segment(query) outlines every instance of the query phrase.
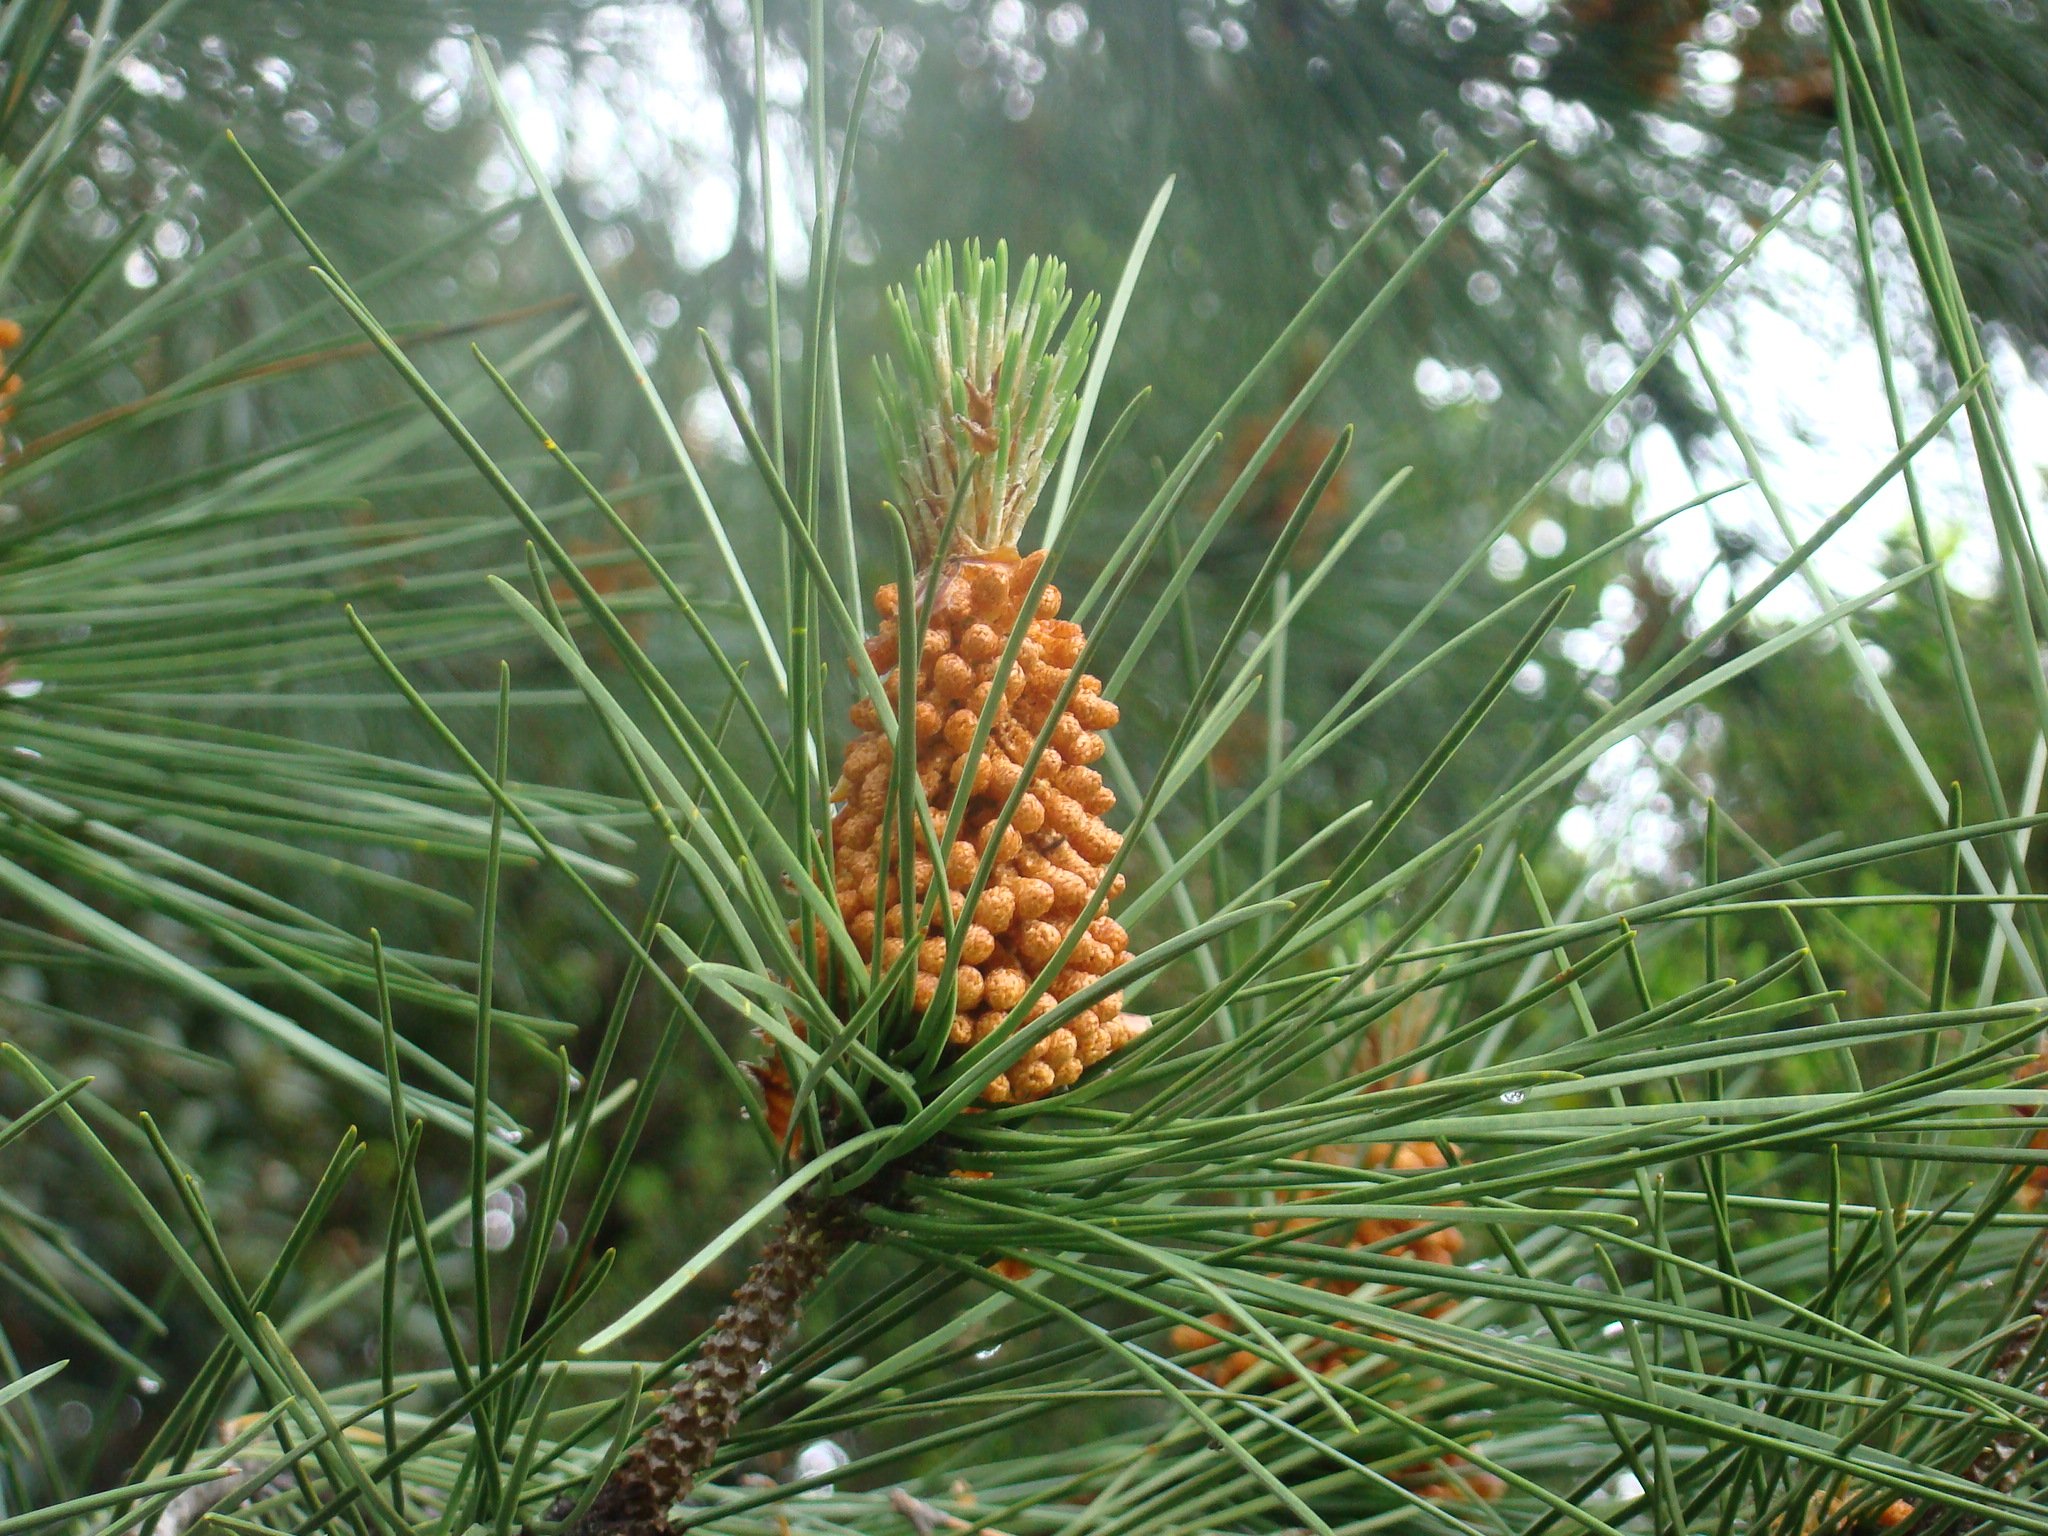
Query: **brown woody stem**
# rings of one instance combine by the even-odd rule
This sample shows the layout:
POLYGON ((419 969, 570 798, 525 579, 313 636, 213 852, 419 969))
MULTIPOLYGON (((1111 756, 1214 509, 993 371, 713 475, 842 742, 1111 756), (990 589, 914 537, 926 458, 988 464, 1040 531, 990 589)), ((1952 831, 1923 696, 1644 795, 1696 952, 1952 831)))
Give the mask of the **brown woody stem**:
MULTIPOLYGON (((778 1348, 794 1330, 804 1301, 859 1228, 854 1206, 840 1199, 806 1200, 799 1198, 726 1306, 644 1436, 615 1467, 571 1536, 666 1536, 669 1509, 687 1494, 729 1435, 778 1348)), ((551 1519, 565 1519, 575 1505, 567 1500, 548 1510, 551 1519)))

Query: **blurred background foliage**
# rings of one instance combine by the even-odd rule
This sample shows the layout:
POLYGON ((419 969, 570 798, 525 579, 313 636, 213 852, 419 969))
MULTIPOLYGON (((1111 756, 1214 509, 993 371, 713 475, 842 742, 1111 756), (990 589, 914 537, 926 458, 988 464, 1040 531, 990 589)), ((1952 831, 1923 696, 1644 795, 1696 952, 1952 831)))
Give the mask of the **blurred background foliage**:
MULTIPOLYGON (((472 71, 466 36, 489 39, 517 114, 746 560, 772 550, 771 520, 703 362, 700 328, 739 363, 754 400, 797 345, 822 131, 834 167, 859 61, 880 40, 867 132, 855 157, 841 343, 857 512, 885 493, 866 396, 866 360, 885 344, 882 294, 935 239, 976 236, 1065 257, 1080 288, 1109 289, 1158 183, 1178 185, 1110 378, 1109 401, 1151 392, 1105 487, 1101 549, 1342 248, 1433 154, 1450 162, 1394 241, 1366 258, 1356 289, 1369 293, 1482 169, 1527 139, 1537 147, 1375 329, 1201 568, 1190 646, 1215 627, 1341 424, 1361 429, 1331 504, 1355 505, 1402 465, 1415 472, 1293 629, 1287 722, 1249 713, 1212 764, 1219 794, 1342 690, 1642 353, 1681 291, 1699 288, 1835 149, 1832 81, 1817 5, 1686 0, 1162 0, 1144 4, 831 0, 813 58, 809 6, 737 4, 210 0, 79 9, 16 0, 0 97, 0 156, 48 185, 0 283, 0 306, 49 342, 25 362, 0 493, 7 528, 82 538, 143 486, 173 499, 230 464, 318 465, 234 502, 273 542, 220 539, 185 556, 227 579, 324 550, 265 611, 214 619, 266 643, 194 671, 165 664, 175 635, 138 633, 136 659, 10 618, 11 712, 69 706, 282 734, 449 767, 366 671, 335 607, 344 596, 404 646, 474 747, 484 743, 501 655, 520 684, 514 774, 594 792, 576 807, 601 823, 620 784, 611 757, 478 592, 478 570, 520 568, 514 532, 317 285, 224 138, 230 129, 438 383, 458 392, 609 598, 640 613, 649 650, 692 699, 716 700, 717 677, 614 538, 572 501, 477 379, 467 345, 520 367, 528 398, 736 648, 748 633, 659 430, 622 386, 472 71), (94 52, 119 55, 108 88, 81 107, 72 86, 94 52), (29 149, 74 110, 76 143, 45 165, 29 149), (771 334, 764 270, 778 273, 781 334, 771 334)), ((1519 850, 1567 883, 1649 890, 1697 878, 1706 802, 1778 857, 1851 828, 1863 840, 1930 827, 1842 656, 1818 643, 1677 718, 1655 744, 1619 749, 1526 826, 1519 850)), ((374 1112, 260 1033, 152 977, 111 975, 12 911, 1 1016, 8 1037, 125 1110, 148 1104, 208 1191, 238 1257, 263 1258, 344 1127, 374 1112)), ((2039 146, 2048 26, 2031 7, 1933 0, 1895 7, 1962 280, 2010 375, 2024 381, 2048 340, 2048 168, 2039 146)), ((1673 484, 1726 485, 1736 463, 1696 375, 1673 360, 1553 485, 1413 644, 1416 655, 1549 569, 1674 502, 1673 484)), ((1613 692, 1675 649, 1784 551, 1759 508, 1735 497, 1581 587, 1567 615, 1566 655, 1613 692)), ((475 888, 461 850, 353 840, 284 802, 262 812, 263 835, 334 861, 277 868, 274 848, 206 846, 347 936, 370 925, 460 981, 474 946, 474 914, 388 887, 475 888)), ((657 1276, 752 1194, 759 1175, 709 1074, 676 1072, 611 1223, 627 1286, 657 1276)), ((1743 399, 1788 326, 1820 353, 1863 343, 1833 319, 1855 263, 1832 182, 1785 231, 1813 264, 1745 273, 1706 329, 1743 399)), ((595 1034, 623 959, 582 913, 513 872, 498 995, 510 1010, 595 1034)), ((1475 655, 1355 734, 1288 792, 1286 837, 1402 780, 1493 662, 1475 655)), ((1957 606, 1998 763, 2026 761, 2021 645, 2010 644, 1996 571, 1956 537, 1957 606)), ((1538 660, 1518 680, 1493 759, 1460 756, 1437 795, 1462 806, 1588 717, 1538 660)), ((11 1158, 0 1296, 26 1265, 67 1265, 34 1238, 45 1217, 90 1229, 89 1194, 32 1141, 11 1158)), ((1950 696, 1941 643, 1920 607, 1887 606, 1863 628, 1903 712, 1919 726, 1950 696)), ((65 1416, 66 1432, 129 1447, 148 1410, 118 1349, 179 1366, 178 1329, 156 1341, 110 1310, 106 1397, 65 1416)), ((163 910, 124 915, 297 1018, 304 999, 163 910)), ((376 1242, 382 1213, 358 1192, 338 1207, 309 1273, 344 1273, 376 1242)), ((1873 509, 1857 570, 1910 566, 1900 506, 1873 509)), ((1950 387, 1909 311, 1892 341, 1927 400, 1950 387)), ((1820 938, 1831 975, 1882 992, 1892 979, 1862 946, 1820 938)), ((1278 402, 1257 401, 1220 444, 1213 502, 1278 402)), ((36 1311, 7 1304, 6 1347, 31 1364, 53 1352, 36 1311)), ((1989 813, 1975 758, 1954 739, 1935 773, 1989 813)), ((468 1042, 422 1005, 400 1028, 453 1062, 468 1042)), ((497 1084, 515 1111, 548 1091, 530 1051, 497 1084)), ((1826 482, 1846 493, 1891 446, 1868 436, 1826 482)), ((1975 976, 1989 925, 1976 908, 1963 915, 1956 974, 1975 976)), ((1772 606, 1725 642, 1739 647, 1806 613, 1772 606)), ((1876 951, 1931 946, 1932 918, 1919 911, 1876 951)), ((1725 943, 1775 953, 1784 936, 1730 925, 1725 943)), ((1169 707, 1134 678, 1126 719, 1169 707)), ((199 833, 156 818, 152 835, 191 849, 199 833)), ((647 1029, 628 1032, 624 1072, 644 1066, 647 1029)), ((393 1149, 372 1136, 373 1179, 388 1175, 393 1149)), ((1441 833, 1426 802, 1405 837, 1441 833)), ((360 971, 332 978, 360 1004, 360 971)))

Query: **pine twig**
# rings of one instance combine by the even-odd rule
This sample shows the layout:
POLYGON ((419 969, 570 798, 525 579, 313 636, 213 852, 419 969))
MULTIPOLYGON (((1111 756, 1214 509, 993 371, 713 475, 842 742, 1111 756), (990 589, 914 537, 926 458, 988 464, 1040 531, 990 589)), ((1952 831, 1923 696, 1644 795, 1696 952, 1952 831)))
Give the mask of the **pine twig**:
MULTIPOLYGON (((613 1470, 572 1536, 667 1536, 669 1509, 687 1494, 736 1425, 741 1412, 785 1339, 794 1331, 805 1300, 860 1228, 855 1206, 843 1198, 793 1202, 781 1228, 751 1268, 644 1436, 613 1470)), ((547 1512, 551 1520, 567 1519, 576 1501, 565 1497, 547 1512)))

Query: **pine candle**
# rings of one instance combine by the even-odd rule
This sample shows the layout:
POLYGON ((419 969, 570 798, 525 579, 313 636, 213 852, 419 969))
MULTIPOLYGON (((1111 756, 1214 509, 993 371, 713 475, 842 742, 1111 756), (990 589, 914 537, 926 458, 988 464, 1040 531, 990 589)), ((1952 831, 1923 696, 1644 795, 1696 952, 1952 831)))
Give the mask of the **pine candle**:
MULTIPOLYGON (((1115 803, 1097 768, 1119 711, 1079 667, 1087 643, 1079 624, 1060 618, 1061 594, 1041 581, 1046 553, 1020 554, 1016 544, 1078 412, 1076 393, 1092 336, 1092 298, 1060 330, 1072 303, 1059 262, 1026 261, 1013 295, 1003 248, 987 261, 969 244, 958 265, 944 247, 920 266, 912 292, 892 294, 910 383, 883 367, 884 444, 900 475, 916 583, 909 596, 888 585, 877 591, 878 631, 865 646, 893 715, 908 710, 915 789, 897 791, 898 736, 870 696, 852 706, 854 731, 834 790, 830 842, 838 910, 863 961, 896 964, 917 944, 907 1003, 926 1011, 950 988, 950 1045, 967 1049, 1013 1020, 1024 1029, 1127 963, 1128 937, 1108 912, 1125 885, 1109 868, 1123 841, 1102 819, 1115 803), (920 814, 894 825, 904 797, 920 802, 936 829, 957 825, 958 836, 937 856, 920 814), (917 641, 914 656, 903 647, 905 617, 930 612, 917 641)), ((669 1511, 711 1462, 811 1291, 860 1229, 860 1195, 825 1195, 803 1192, 637 1443, 613 1466, 572 1536, 663 1536, 669 1511)), ((1054 1092, 1141 1034, 1146 1021, 1123 1013, 1120 992, 1106 994, 1030 1043, 980 1088, 984 1103, 1026 1103, 1054 1092)), ((793 1145, 794 1090, 784 1058, 774 1053, 752 1066, 772 1133, 793 1145)), ((558 1521, 574 1511, 566 1494, 549 1512, 558 1521)))
MULTIPOLYGON (((1119 712, 1092 675, 1075 675, 1087 642, 1080 625, 1061 618, 1061 593, 1040 581, 1046 552, 1020 553, 1016 545, 1075 417, 1077 387, 1092 335, 1092 298, 1060 333, 1071 300, 1059 262, 1025 261, 1013 293, 1004 248, 986 260, 971 243, 958 260, 942 247, 921 266, 911 290, 892 294, 905 368, 880 367, 884 449, 899 477, 917 584, 908 596, 885 584, 874 595, 879 627, 865 645, 892 711, 908 708, 917 784, 913 793, 942 837, 958 812, 957 837, 936 857, 920 814, 897 826, 896 741, 872 698, 858 700, 832 801, 831 843, 837 908, 862 959, 891 966, 916 946, 909 1004, 921 1016, 950 985, 949 1046, 963 1051, 993 1035, 1030 996, 1017 1025, 1024 1030, 1128 961, 1128 935, 1110 913, 1126 882, 1108 869, 1123 841, 1104 819, 1116 802, 1098 767, 1119 712), (913 653, 906 654, 903 628, 930 613, 913 653), (980 748, 975 743, 984 710, 992 717, 980 748), (911 890, 902 890, 907 836, 911 890)), ((1123 1012, 1121 992, 1110 991, 1028 1046, 980 1090, 985 1104, 1032 1102, 1064 1087, 1143 1032, 1146 1020, 1123 1012)), ((757 1070, 772 1130, 787 1137, 792 1094, 779 1060, 757 1070)))

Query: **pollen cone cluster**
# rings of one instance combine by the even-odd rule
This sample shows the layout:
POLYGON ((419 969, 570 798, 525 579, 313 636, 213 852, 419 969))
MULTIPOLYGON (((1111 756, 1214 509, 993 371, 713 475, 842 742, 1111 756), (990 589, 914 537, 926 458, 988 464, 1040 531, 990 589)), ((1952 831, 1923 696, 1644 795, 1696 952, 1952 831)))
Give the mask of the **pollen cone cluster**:
MULTIPOLYGON (((1445 1265, 1454 1264, 1466 1245, 1463 1234, 1455 1227, 1411 1219, 1366 1219, 1360 1220, 1344 1238, 1343 1247, 1354 1250, 1370 1247, 1394 1257, 1445 1265)), ((1444 1153, 1432 1142, 1375 1143, 1364 1147, 1321 1147, 1307 1154, 1307 1161, 1409 1174, 1445 1167, 1444 1153)), ((1259 1361, 1251 1352, 1240 1350, 1195 1368, 1218 1385, 1227 1384, 1259 1361)), ((1333 1373, 1358 1358, 1360 1350, 1319 1340, 1305 1361, 1320 1373, 1333 1373)), ((1189 1351, 1210 1347, 1219 1340, 1201 1328, 1185 1324, 1175 1328, 1171 1339, 1176 1350, 1189 1351)), ((1260 1236, 1312 1226, 1318 1218, 1309 1216, 1255 1224, 1253 1230, 1260 1236)), ((1326 1279, 1312 1282, 1317 1288, 1348 1296, 1360 1289, 1360 1283, 1326 1279)), ((1299 1191, 1291 1198, 1302 1199, 1335 1191, 1299 1191)), ((1209 1320, 1220 1327, 1228 1321, 1219 1314, 1209 1320)), ((1426 1304, 1431 1311, 1441 1310, 1441 1304, 1426 1304)))
POLYGON ((1393 1475, 1421 1497, 1437 1503, 1455 1502, 1468 1499, 1490 1502, 1500 1498, 1508 1491, 1505 1482, 1498 1476, 1473 1465, 1455 1453, 1398 1470, 1393 1475))
MULTIPOLYGON (((1366 1094, 1397 1087, 1414 1087, 1429 1080, 1428 1066, 1416 1062, 1434 1019, 1436 993, 1424 992, 1407 999, 1379 1021, 1350 1065, 1358 1078, 1381 1073, 1363 1087, 1366 1094)), ((1394 1257, 1444 1265, 1455 1263, 1465 1247, 1465 1237, 1456 1227, 1414 1219, 1361 1219, 1341 1240, 1350 1251, 1369 1247, 1394 1257)), ((1410 1141, 1317 1147, 1301 1154, 1301 1161, 1405 1175, 1445 1168, 1445 1151, 1434 1142, 1410 1141)), ((1223 1385, 1257 1362, 1249 1352, 1239 1351, 1196 1369, 1223 1385)), ((1325 1373, 1337 1370, 1357 1359, 1360 1351, 1325 1341, 1318 1344, 1310 1363, 1325 1373)), ((1174 1344, 1185 1351, 1208 1347, 1217 1341, 1201 1329, 1184 1325, 1175 1331, 1174 1344)), ((1261 1235, 1311 1226, 1317 1218, 1308 1216, 1263 1224, 1254 1229, 1261 1235)), ((1346 1295, 1357 1292, 1359 1284, 1327 1279, 1316 1283, 1319 1288, 1346 1295)), ((1423 1297, 1407 1304, 1435 1313, 1443 1310, 1444 1302, 1423 1297)), ((1307 1199, 1333 1191, 1304 1189, 1282 1198, 1307 1199)))
POLYGON ((1816 1500, 1805 1513, 1798 1529, 1801 1536, 1819 1536, 1823 1532, 1835 1532, 1845 1536, 1859 1536, 1863 1533, 1895 1530, 1910 1521, 1918 1511, 1910 1501, 1898 1498, 1872 1508, 1868 1489, 1855 1485, 1842 1490, 1829 1499, 1816 1500))
MULTIPOLYGON (((1085 638, 1078 624, 1060 618, 1060 594, 1040 581, 1044 554, 1020 555, 1016 544, 1072 430, 1093 331, 1094 299, 1075 304, 1058 261, 1024 260, 1012 285, 1007 249, 938 248, 890 301, 904 353, 877 363, 883 452, 897 474, 900 516, 916 566, 912 592, 885 585, 875 594, 880 626, 866 649, 890 709, 865 696, 855 706, 830 828, 837 905, 855 948, 874 967, 914 958, 909 1000, 921 1019, 939 1007, 954 1051, 968 1050, 1013 1020, 1020 1052, 981 1087, 986 1104, 1031 1102, 1064 1087, 1142 1032, 1146 1021, 1122 1012, 1122 994, 1103 981, 1127 961, 1127 934, 1109 913, 1125 882, 1109 870, 1122 841, 1103 819, 1115 802, 1097 767, 1118 712, 1094 677, 1077 673, 1085 638), (1090 1000, 1049 1030, 1045 1017, 1091 987, 1090 1000), (898 783, 899 730, 903 762, 918 782, 898 783)), ((785 1066, 777 1058, 756 1069, 771 1129, 787 1137, 792 1106, 785 1066)))
POLYGON ((22 379, 9 366, 7 355, 20 345, 25 333, 19 323, 10 319, 0 318, 0 424, 4 424, 13 414, 13 397, 22 389, 22 379))
MULTIPOLYGON (((953 988, 952 1046, 968 1048, 997 1029, 1037 982, 1046 983, 1024 1016, 1032 1021, 1126 963, 1128 938, 1108 909, 1124 888, 1123 876, 1105 877, 1122 838, 1102 819, 1115 803, 1096 766, 1118 712, 1093 676, 1080 676, 1035 765, 1030 755, 1078 661, 1083 639, 1079 626, 1059 618, 1060 595, 1049 585, 1030 603, 1043 554, 1022 557, 1007 547, 954 559, 935 572, 931 622, 914 654, 902 655, 903 599, 892 585, 877 592, 881 632, 867 646, 893 706, 903 704, 902 676, 915 667, 910 703, 920 798, 942 836, 958 795, 967 797, 960 835, 936 861, 920 824, 911 828, 911 891, 904 901, 899 812, 892 809, 894 745, 867 699, 851 712, 858 733, 845 752, 832 831, 839 908, 860 953, 893 964, 909 944, 918 947, 913 1004, 928 1008, 948 976, 953 988), (997 697, 992 727, 980 753, 973 751, 979 717, 990 698, 997 697), (1025 630, 1014 666, 1002 672, 1002 653, 1020 623, 1025 630), (1002 827, 1000 814, 1021 781, 1026 781, 1012 821, 1002 827), (949 953, 947 928, 968 914, 956 952, 949 953), (1071 952, 1048 977, 1047 970, 1071 938, 1071 952), (991 866, 977 896, 973 890, 985 858, 991 866), (945 894, 928 901, 935 879, 945 894)), ((1038 1041, 983 1089, 983 1101, 999 1104, 1032 1101, 1065 1086, 1143 1031, 1143 1021, 1122 1011, 1122 994, 1113 991, 1038 1041)))
MULTIPOLYGON (((1452 1265, 1465 1248, 1464 1235, 1455 1227, 1410 1219, 1362 1219, 1342 1240, 1346 1249, 1373 1247, 1386 1254, 1433 1264, 1452 1265)), ((1453 1454, 1396 1469, 1394 1475, 1421 1497, 1437 1503, 1499 1499, 1507 1490, 1501 1479, 1453 1454)), ((1412 1141, 1347 1147, 1319 1147, 1308 1153, 1305 1160, 1341 1166, 1414 1173, 1445 1167, 1445 1154, 1435 1143, 1412 1141)), ((1333 1374, 1357 1360, 1364 1350, 1318 1338, 1302 1353, 1303 1364, 1322 1374, 1333 1374)), ((1193 1368, 1217 1385, 1227 1385, 1261 1361, 1251 1351, 1237 1350, 1193 1368)), ((1220 1339, 1203 1328, 1183 1323, 1173 1330, 1170 1341, 1176 1350, 1190 1352, 1213 1347, 1220 1339)), ((1259 1236, 1312 1226, 1315 1216, 1254 1224, 1259 1236)), ((1316 1288, 1343 1295, 1358 1293, 1363 1283, 1331 1279, 1310 1281, 1316 1288)), ((1435 1315, 1448 1305, 1439 1298, 1420 1297, 1406 1305, 1435 1315)), ((1216 1313, 1207 1320, 1212 1328, 1230 1327, 1228 1318, 1216 1313)), ((1303 1190, 1292 1196, 1298 1200, 1333 1191, 1303 1190)))
MULTIPOLYGON (((2048 1163, 2033 1164, 2015 1198, 2015 1204, 2022 1211, 2030 1212, 2036 1209, 2048 1194, 2048 1163)), ((2024 1078, 2048 1075, 2048 1047, 2044 1047, 2040 1055, 2020 1074, 2024 1078)), ((2048 1127, 2030 1136, 2027 1146, 2032 1151, 2048 1151, 2048 1127)), ((2035 1112, 2030 1108, 2019 1111, 2031 1117, 2035 1112)))

